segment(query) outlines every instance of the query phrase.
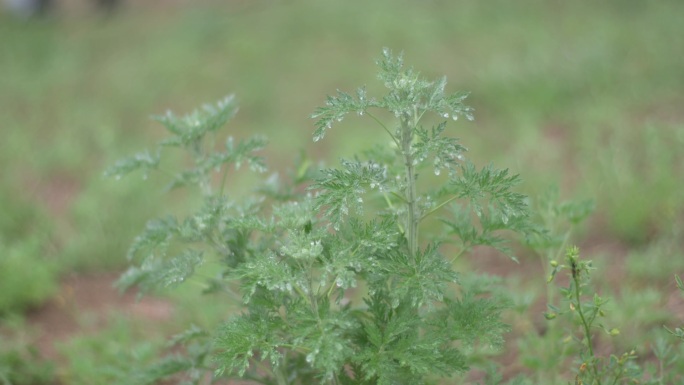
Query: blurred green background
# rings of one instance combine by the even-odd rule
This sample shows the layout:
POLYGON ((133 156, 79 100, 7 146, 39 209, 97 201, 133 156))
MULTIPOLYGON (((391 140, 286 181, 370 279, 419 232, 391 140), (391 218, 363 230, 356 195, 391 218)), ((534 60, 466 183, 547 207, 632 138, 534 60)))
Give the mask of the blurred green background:
MULTIPOLYGON (((125 250, 147 219, 168 211, 182 211, 186 202, 161 199, 164 178, 104 180, 101 172, 116 159, 149 146, 164 130, 148 117, 171 109, 180 114, 235 92, 242 110, 228 128, 236 138, 258 133, 271 137, 266 161, 276 171, 292 163, 303 149, 311 158, 333 162, 383 138, 383 132, 362 119, 350 118, 314 147, 309 114, 337 89, 352 91, 360 84, 379 92, 374 62, 384 46, 405 53, 406 61, 429 77, 448 76, 450 90, 470 90, 469 102, 476 110, 476 121, 451 124, 452 134, 462 139, 476 163, 490 162, 523 175, 523 190, 532 196, 558 183, 563 198, 595 198, 597 210, 574 240, 612 278, 602 282, 613 296, 641 299, 638 305, 616 310, 618 320, 634 322, 632 342, 647 341, 655 327, 684 318, 684 304, 674 296, 673 273, 684 274, 684 22, 684 2, 677 0, 650 2, 630 0, 587 2, 526 0, 326 1, 317 0, 263 1, 129 1, 108 15, 96 12, 88 1, 57 1, 53 14, 24 20, 0 9, 0 318, 0 377, 23 371, 55 376, 63 383, 103 383, 116 380, 116 369, 103 374, 94 369, 104 364, 126 366, 122 351, 143 363, 161 349, 159 328, 173 330, 188 321, 212 323, 223 314, 188 299, 193 293, 176 293, 165 301, 194 309, 170 320, 114 318, 90 333, 72 333, 62 337, 46 363, 40 341, 52 343, 40 320, 42 308, 70 301, 68 291, 80 277, 113 277, 126 266, 125 250), (139 333, 151 336, 146 346, 135 345, 139 333), (654 316, 653 309, 666 310, 662 316, 654 316)), ((78 325, 92 323, 77 303, 69 308, 78 325)), ((508 267, 524 277, 534 273, 524 262, 508 267)), ((235 188, 244 191, 243 179, 235 178, 235 188)), ((543 293, 544 277, 537 277, 539 288, 543 293)))

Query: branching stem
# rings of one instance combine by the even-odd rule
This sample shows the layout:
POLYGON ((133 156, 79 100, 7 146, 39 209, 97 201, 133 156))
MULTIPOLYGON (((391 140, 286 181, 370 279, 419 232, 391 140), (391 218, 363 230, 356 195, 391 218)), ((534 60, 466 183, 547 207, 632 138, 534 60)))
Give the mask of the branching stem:
POLYGON ((601 381, 599 377, 594 353, 593 348, 593 344, 591 335, 590 326, 585 317, 582 309, 580 293, 580 285, 579 272, 573 272, 572 276, 574 283, 574 291, 576 306, 584 331, 585 336, 587 341, 587 345, 590 356, 591 361, 590 365, 591 369, 594 373, 594 377, 596 385, 601 385, 601 381))

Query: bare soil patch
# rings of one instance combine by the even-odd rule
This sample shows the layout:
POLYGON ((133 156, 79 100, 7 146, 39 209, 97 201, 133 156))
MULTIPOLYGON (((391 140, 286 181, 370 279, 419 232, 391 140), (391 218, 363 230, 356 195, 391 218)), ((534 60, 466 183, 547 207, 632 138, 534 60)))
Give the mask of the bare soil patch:
POLYGON ((114 286, 118 273, 93 273, 84 275, 71 275, 62 280, 59 294, 42 307, 34 310, 27 315, 29 325, 38 332, 36 345, 42 355, 51 360, 59 360, 55 344, 84 333, 95 333, 106 325, 113 314, 137 319, 162 322, 171 319, 175 310, 170 302, 163 299, 147 296, 138 300, 134 292, 121 293, 114 286), (88 318, 89 322, 84 322, 84 318, 88 318))

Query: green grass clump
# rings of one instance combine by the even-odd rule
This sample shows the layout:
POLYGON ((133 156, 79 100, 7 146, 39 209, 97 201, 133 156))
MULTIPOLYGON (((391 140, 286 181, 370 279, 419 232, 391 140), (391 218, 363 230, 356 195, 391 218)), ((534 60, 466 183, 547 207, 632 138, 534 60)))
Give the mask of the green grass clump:
POLYGON ((15 312, 21 312, 27 309, 41 304, 57 291, 57 269, 50 245, 51 230, 45 215, 28 203, 18 198, 12 193, 1 189, 0 194, 0 205, 4 210, 0 220, 0 315, 15 312))

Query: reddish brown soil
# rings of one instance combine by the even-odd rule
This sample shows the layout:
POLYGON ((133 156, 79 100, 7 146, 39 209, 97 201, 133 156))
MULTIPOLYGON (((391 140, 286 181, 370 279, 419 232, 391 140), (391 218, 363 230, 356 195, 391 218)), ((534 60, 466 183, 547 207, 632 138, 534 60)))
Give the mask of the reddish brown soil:
POLYGON ((32 311, 28 316, 28 322, 39 333, 36 342, 37 347, 46 358, 60 360, 54 345, 76 335, 95 332, 106 325, 112 314, 122 315, 136 319, 155 321, 166 321, 172 317, 174 309, 170 303, 164 300, 147 296, 137 301, 135 293, 129 292, 121 294, 113 285, 120 274, 114 273, 104 274, 72 275, 63 280, 59 294, 45 305, 39 309, 32 311), (87 316, 90 322, 82 322, 87 316))

